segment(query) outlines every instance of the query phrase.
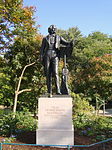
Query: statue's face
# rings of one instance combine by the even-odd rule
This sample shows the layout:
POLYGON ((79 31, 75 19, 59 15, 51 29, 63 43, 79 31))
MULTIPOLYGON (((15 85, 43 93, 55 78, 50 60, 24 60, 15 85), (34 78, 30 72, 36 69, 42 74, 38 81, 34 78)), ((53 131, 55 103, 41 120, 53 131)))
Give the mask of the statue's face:
POLYGON ((56 26, 55 25, 51 25, 48 29, 49 34, 53 34, 56 33, 56 26))

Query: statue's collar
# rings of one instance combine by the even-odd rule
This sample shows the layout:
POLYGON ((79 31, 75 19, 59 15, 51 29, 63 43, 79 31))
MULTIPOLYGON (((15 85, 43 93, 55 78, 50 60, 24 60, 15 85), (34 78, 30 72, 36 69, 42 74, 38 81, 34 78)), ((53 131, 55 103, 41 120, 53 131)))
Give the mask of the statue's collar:
POLYGON ((55 37, 57 35, 55 34, 49 34, 49 36, 55 37))
POLYGON ((49 44, 50 40, 51 35, 52 37, 56 37, 56 34, 48 34, 46 38, 46 39, 48 42, 49 44))

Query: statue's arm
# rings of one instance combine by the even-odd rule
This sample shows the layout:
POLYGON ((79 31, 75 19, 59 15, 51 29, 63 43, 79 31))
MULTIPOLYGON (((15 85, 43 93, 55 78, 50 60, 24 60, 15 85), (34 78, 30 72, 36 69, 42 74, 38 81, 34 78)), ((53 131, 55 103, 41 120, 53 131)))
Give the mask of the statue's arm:
POLYGON ((67 46, 72 42, 67 41, 62 37, 60 37, 60 44, 67 46))
POLYGON ((74 41, 73 40, 71 41, 67 41, 62 37, 60 37, 60 44, 64 44, 63 45, 72 47, 74 45, 74 41))

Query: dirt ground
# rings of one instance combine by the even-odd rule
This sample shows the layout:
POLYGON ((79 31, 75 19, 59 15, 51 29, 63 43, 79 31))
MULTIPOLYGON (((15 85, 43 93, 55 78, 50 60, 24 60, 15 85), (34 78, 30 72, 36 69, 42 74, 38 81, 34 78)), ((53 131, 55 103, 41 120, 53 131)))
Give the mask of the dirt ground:
MULTIPOLYGON (((13 145, 15 146, 9 145, 3 145, 3 146, 2 150, 63 150, 68 148, 51 147, 44 147, 36 146, 38 147, 32 146, 23 146, 13 145)), ((36 133, 34 132, 25 132, 27 133, 23 133, 18 136, 18 138, 12 143, 28 144, 35 144, 36 142, 36 133)), ((92 138, 84 136, 80 136, 75 134, 74 143, 74 145, 88 145, 94 143, 92 139, 92 138)), ((70 148, 70 150, 112 150, 112 143, 108 143, 110 144, 106 144, 106 146, 104 147, 100 144, 101 145, 94 146, 90 148, 70 148)), ((0 142, 4 140, 3 139, 6 137, 0 137, 0 142)))

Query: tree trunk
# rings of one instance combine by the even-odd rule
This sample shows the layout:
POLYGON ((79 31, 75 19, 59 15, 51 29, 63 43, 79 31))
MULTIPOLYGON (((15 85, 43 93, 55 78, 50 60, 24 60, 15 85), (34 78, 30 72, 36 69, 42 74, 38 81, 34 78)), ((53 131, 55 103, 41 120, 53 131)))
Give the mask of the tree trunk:
POLYGON ((15 92, 15 97, 14 102, 13 113, 17 112, 16 111, 17 103, 18 96, 18 92, 15 92))
POLYGON ((23 77, 24 71, 25 73, 26 68, 36 63, 34 62, 30 64, 29 64, 24 67, 22 72, 18 83, 17 90, 15 92, 15 97, 14 102, 13 113, 16 113, 17 103, 19 93, 20 94, 26 91, 31 91, 31 89, 24 89, 20 91, 19 91, 21 83, 23 77))

